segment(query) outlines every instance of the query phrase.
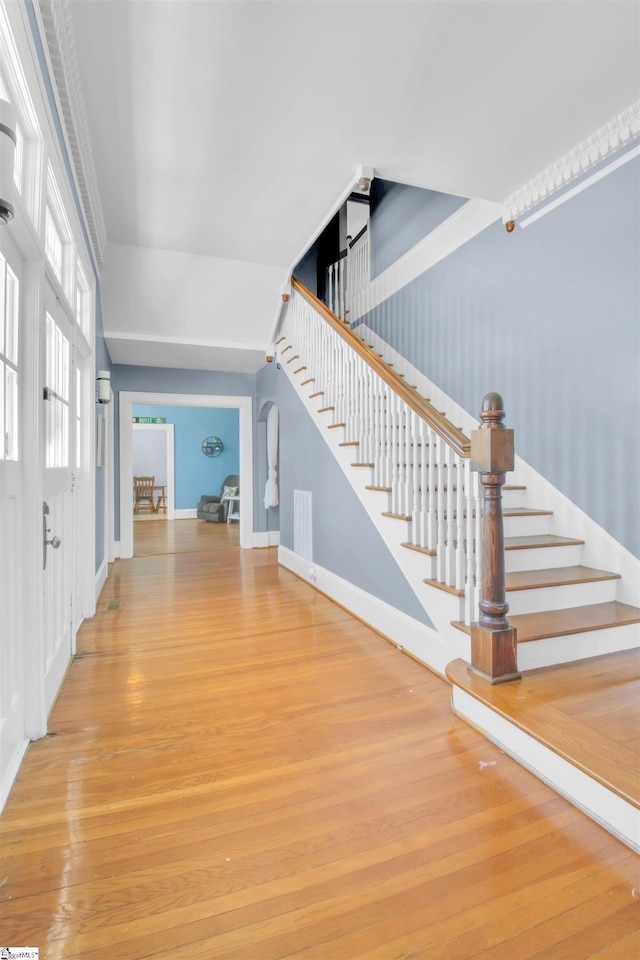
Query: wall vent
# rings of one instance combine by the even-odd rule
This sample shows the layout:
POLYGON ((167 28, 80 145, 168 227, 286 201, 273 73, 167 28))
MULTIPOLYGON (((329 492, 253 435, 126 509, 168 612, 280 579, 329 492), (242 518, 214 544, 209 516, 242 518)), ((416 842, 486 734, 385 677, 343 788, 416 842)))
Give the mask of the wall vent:
POLYGON ((123 601, 116 599, 111 599, 105 603, 104 611, 112 611, 121 610, 123 606, 123 601))
POLYGON ((312 510, 312 493, 307 491, 294 490, 294 541, 293 548, 295 553, 309 561, 313 561, 312 510))

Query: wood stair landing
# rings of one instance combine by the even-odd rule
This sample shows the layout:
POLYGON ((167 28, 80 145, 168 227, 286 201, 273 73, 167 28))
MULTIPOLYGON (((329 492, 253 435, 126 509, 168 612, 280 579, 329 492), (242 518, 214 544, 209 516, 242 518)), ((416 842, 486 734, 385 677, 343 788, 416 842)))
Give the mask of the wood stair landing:
MULTIPOLYGON (((630 845, 634 845, 634 822, 639 830, 635 834, 635 847, 640 841, 640 771, 640 650, 613 653, 581 661, 525 672, 520 680, 491 686, 469 671, 464 661, 458 659, 449 664, 446 673, 454 688, 454 709, 466 719, 463 700, 463 710, 456 709, 456 691, 462 691, 487 710, 501 718, 632 807, 630 845)), ((524 755, 520 760, 539 774, 536 763, 524 755)), ((552 779, 554 787, 567 795, 552 779)), ((614 832, 620 833, 622 828, 614 826, 614 832)))

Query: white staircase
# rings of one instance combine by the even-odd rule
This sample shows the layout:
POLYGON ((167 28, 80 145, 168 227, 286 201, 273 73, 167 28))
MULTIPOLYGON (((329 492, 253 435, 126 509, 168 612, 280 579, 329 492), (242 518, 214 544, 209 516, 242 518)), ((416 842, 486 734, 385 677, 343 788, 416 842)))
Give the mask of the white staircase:
MULTIPOLYGON (((469 626, 476 618, 482 586, 481 505, 477 475, 470 470, 468 435, 475 425, 473 419, 441 394, 424 400, 425 378, 367 331, 361 340, 294 281, 294 292, 283 317, 276 356, 435 627, 441 642, 409 651, 443 675, 450 659, 470 660, 469 626), (455 423, 463 423, 467 435, 440 411, 450 410, 455 423)), ((640 646, 640 611, 637 607, 638 563, 621 551, 622 571, 603 569, 593 561, 603 533, 597 528, 592 547, 564 526, 570 515, 565 498, 558 494, 561 528, 548 486, 541 492, 543 504, 529 503, 529 479, 534 473, 524 466, 524 483, 512 478, 504 489, 505 557, 510 622, 518 629, 518 664, 520 671, 640 646)), ((611 545, 600 551, 605 561, 611 558, 611 545)))

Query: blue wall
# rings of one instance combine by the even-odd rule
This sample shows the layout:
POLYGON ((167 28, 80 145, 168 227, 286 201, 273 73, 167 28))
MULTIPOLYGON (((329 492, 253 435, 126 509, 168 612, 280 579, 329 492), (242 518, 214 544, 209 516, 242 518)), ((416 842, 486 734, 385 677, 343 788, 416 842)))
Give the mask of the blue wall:
POLYGON ((463 198, 380 179, 374 177, 370 192, 370 258, 372 279, 382 272, 450 216, 467 201, 463 198))
MULTIPOLYGON (((256 379, 255 375, 166 368, 145 367, 119 364, 112 367, 112 386, 116 395, 115 462, 116 478, 119 474, 119 391, 176 394, 196 394, 216 396, 247 396, 253 398, 254 442, 253 461, 255 466, 257 462, 255 397, 256 379)), ((256 525, 256 517, 264 519, 265 512, 254 483, 254 529, 267 529, 256 525)), ((115 512, 116 540, 120 537, 119 522, 119 485, 116 483, 116 499, 115 512)), ((200 489, 199 494, 206 491, 200 489)), ((203 434, 201 441, 207 434, 203 434)))
POLYGON ((293 550, 293 490, 298 489, 311 492, 313 499, 313 560, 318 564, 427 625, 433 626, 413 591, 400 571, 353 489, 313 423, 284 372, 271 363, 257 374, 259 407, 270 400, 278 405, 280 421, 280 544, 293 550))
POLYGON ((167 423, 174 424, 175 502, 176 509, 195 509, 202 494, 219 494, 226 475, 239 473, 239 411, 235 409, 221 409, 144 405, 133 405, 133 415, 141 417, 163 417, 167 423), (223 442, 224 448, 220 457, 212 458, 202 453, 202 441, 210 435, 218 436, 223 442))
POLYGON ((640 555, 638 426, 640 421, 640 161, 637 157, 526 228, 508 235, 500 223, 488 228, 361 319, 466 409, 477 416, 483 395, 493 389, 504 395, 508 426, 514 427, 517 452, 635 555, 640 555))

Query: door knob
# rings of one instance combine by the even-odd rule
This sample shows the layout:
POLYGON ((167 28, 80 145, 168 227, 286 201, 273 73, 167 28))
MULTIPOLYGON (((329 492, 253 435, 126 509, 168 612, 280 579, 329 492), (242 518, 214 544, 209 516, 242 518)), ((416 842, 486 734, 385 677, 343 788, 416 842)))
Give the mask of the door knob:
POLYGON ((43 503, 43 569, 46 569, 47 561, 47 546, 51 546, 52 548, 57 550, 61 545, 61 538, 57 536, 50 538, 47 535, 51 532, 49 527, 47 525, 47 518, 50 513, 49 505, 45 500, 43 503))

